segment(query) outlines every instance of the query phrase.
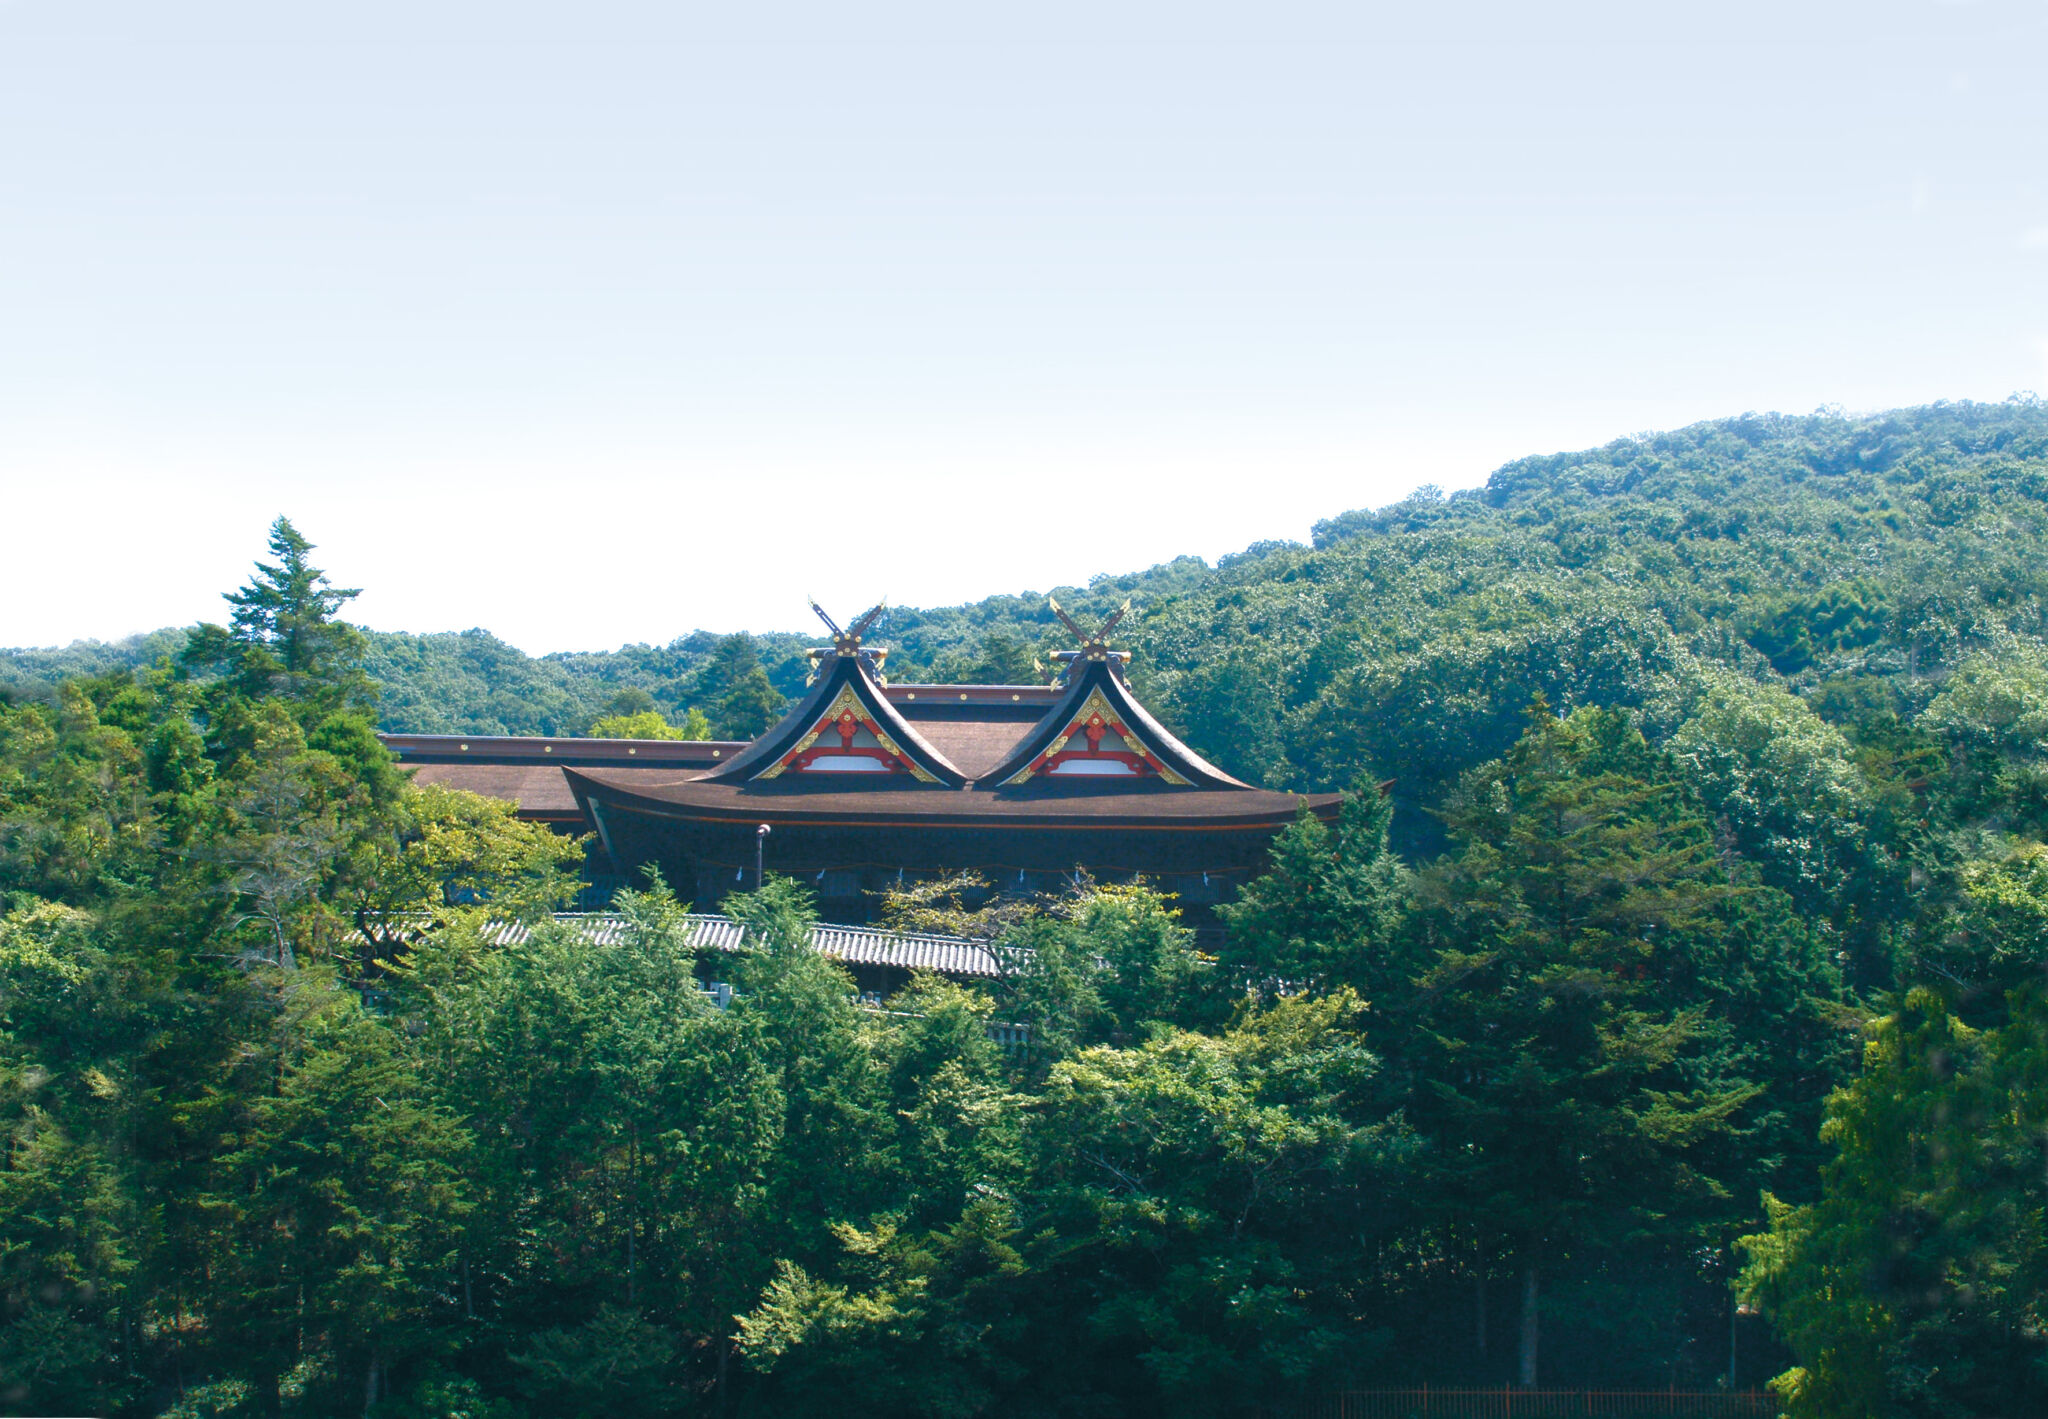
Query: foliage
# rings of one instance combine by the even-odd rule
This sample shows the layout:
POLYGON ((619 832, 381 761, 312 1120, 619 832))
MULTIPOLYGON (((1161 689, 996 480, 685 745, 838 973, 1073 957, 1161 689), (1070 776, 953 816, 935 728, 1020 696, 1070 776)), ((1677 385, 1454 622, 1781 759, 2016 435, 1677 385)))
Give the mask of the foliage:
MULTIPOLYGON (((532 660, 478 632, 416 638, 359 631, 288 521, 222 623, 136 643, 0 656, 0 1411, 512 1419, 539 1413, 1221 1414, 1345 1385, 1498 1381, 1694 1387, 1773 1374, 1798 1415, 1992 1415, 2041 1409, 2043 997, 2048 991, 2048 669, 2041 622, 2048 410, 2024 401, 1849 416, 1746 417, 1505 466, 1480 491, 1416 496, 1208 566, 1192 557, 1058 594, 1085 617, 1136 595, 1137 690, 1206 755, 1263 783, 1353 789, 1335 823, 1304 818, 1274 842, 1268 872, 1207 920, 1142 882, 1090 883, 1034 900, 974 879, 907 885, 883 907, 894 925, 990 937, 1003 974, 980 989, 920 976, 879 1010, 805 940, 815 904, 786 880, 730 901, 742 949, 696 954, 680 900, 657 880, 617 899, 623 929, 600 945, 550 915, 576 886, 581 847, 484 800, 407 782, 372 729, 577 734, 649 717, 690 734, 751 732, 802 686, 804 636, 690 634, 669 645, 532 660), (1789 1347, 1729 1310, 1735 1238, 1749 1238, 1744 1286, 1789 1347)), ((1040 597, 890 613, 895 674, 1020 682, 1061 643, 1040 597)))
POLYGON ((362 972, 388 970, 414 943, 465 916, 501 921, 532 921, 566 904, 578 894, 585 840, 568 838, 541 825, 520 821, 514 804, 432 784, 409 788, 392 807, 389 834, 367 845, 361 855, 368 865, 351 886, 354 964, 362 972))
MULTIPOLYGON (((1431 1165, 1437 1208, 1514 1257, 1526 1295, 1535 1296, 1546 1260, 1646 1241, 1707 1224, 1728 1192, 1698 1161, 1763 1090, 1759 1084, 1717 1069, 1707 1050, 1698 959, 1718 946, 1730 893, 1705 832, 1638 733, 1614 712, 1585 709, 1559 720, 1538 702, 1528 732, 1503 762, 1468 779, 1447 816, 1458 851, 1437 865, 1421 885, 1438 948, 1424 963, 1403 1046, 1422 1078, 1413 1117, 1443 1145, 1431 1165)), ((1538 1338, 1533 1314, 1524 1318, 1520 1378, 1536 1383, 1538 1338)))
POLYGON ((1862 1077, 1829 1101, 1826 1136, 1834 1147, 1822 1199, 1800 1208, 1769 1200, 1770 1231, 1744 1239, 1751 1260, 1741 1280, 1746 1294, 1771 1310, 1802 1360, 1776 1383, 1791 1416, 1988 1416, 2040 1412, 2048 1402, 2048 1348, 2040 1325, 2048 1281, 2042 1141, 2048 1134, 2048 1015, 2037 987, 2019 993, 2008 1024, 1984 1034, 1958 1022, 1937 990, 1915 989, 1873 1027, 1862 1077))
POLYGON ((587 737, 600 738, 678 740, 687 737, 668 722, 658 711, 650 710, 634 714, 606 716, 595 721, 586 730, 587 737))
POLYGON ((1269 870, 1219 911, 1230 931, 1221 962, 1233 977, 1233 984, 1268 999, 1289 990, 1320 991, 1349 982, 1373 991, 1389 981, 1388 970, 1401 938, 1411 882, 1388 846, 1391 805, 1368 775, 1357 781, 1336 825, 1328 826, 1308 811, 1272 845, 1269 870))

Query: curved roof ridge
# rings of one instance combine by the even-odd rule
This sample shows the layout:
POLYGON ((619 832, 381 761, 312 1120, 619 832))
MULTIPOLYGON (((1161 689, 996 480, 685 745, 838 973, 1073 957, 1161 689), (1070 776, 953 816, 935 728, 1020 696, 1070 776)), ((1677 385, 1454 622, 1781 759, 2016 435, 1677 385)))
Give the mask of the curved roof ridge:
POLYGON ((993 787, 1009 784, 1025 771, 1070 728, 1089 699, 1099 692, 1119 717, 1145 741, 1145 747, 1194 787, 1217 789, 1251 789, 1255 787, 1226 773, 1195 752, 1163 726, 1142 706, 1107 660, 1089 660, 1071 680, 1065 693, 1003 761, 980 776, 979 783, 993 787))
POLYGON ((843 692, 850 690, 874 720, 932 779, 948 787, 963 787, 969 778, 911 725, 888 698, 866 658, 858 654, 833 653, 828 668, 795 706, 744 750, 699 778, 706 781, 730 781, 758 778, 782 762, 806 735, 817 730, 819 720, 843 692))

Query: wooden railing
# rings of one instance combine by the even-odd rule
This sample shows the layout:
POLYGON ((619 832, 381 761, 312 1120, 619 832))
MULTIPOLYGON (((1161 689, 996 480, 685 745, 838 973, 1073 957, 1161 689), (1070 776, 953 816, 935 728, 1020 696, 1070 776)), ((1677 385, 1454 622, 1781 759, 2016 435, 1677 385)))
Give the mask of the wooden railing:
POLYGON ((1451 1389, 1352 1390, 1284 1405, 1263 1406, 1254 1412, 1258 1419, 1673 1419, 1775 1419, 1779 1412, 1777 1398, 1765 1392, 1638 1390, 1451 1389))

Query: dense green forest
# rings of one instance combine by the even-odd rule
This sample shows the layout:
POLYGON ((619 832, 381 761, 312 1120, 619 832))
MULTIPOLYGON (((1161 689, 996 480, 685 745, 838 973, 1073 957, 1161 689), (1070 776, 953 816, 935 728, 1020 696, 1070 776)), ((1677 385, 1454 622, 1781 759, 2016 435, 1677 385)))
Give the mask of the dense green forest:
MULTIPOLYGON (((1089 612, 1134 599, 1138 688, 1203 754, 1275 786, 1354 788, 1341 822, 1292 828, 1209 955, 1142 883, 1016 901, 937 883, 886 903, 892 921, 992 935, 1009 972, 987 991, 923 979, 878 1012, 803 942, 810 900, 785 881, 727 903, 749 925, 746 950, 696 961, 663 884, 622 896, 623 937, 598 948, 547 916, 574 888, 580 849, 479 798, 409 785, 372 729, 562 732, 644 715, 697 732, 750 732, 797 686, 800 636, 688 636, 667 647, 532 660, 484 635, 404 637, 356 630, 288 523, 220 626, 7 658, 0 748, 0 1406, 12 1413, 476 1415, 1225 1415, 1351 1386, 1496 1383, 1707 1388, 1769 1381, 1799 1419, 2048 1413, 2048 406, 2018 401, 1850 416, 1748 417, 1507 465, 1482 489, 1333 518, 1308 545, 1257 546, 1212 568, 1192 558, 1059 594, 1089 612), (990 1019, 1028 1024, 1029 1047, 998 1048, 990 1019), (695 988, 710 977, 738 988, 727 1010, 695 988)), ((891 616, 892 672, 947 680, 1014 679, 1056 644, 1041 596, 891 616)))

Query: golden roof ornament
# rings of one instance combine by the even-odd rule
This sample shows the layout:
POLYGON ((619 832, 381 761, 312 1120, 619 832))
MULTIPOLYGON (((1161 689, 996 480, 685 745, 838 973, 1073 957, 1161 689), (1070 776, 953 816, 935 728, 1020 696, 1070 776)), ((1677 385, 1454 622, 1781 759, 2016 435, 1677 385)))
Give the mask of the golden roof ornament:
POLYGON ((826 656, 859 658, 881 680, 885 680, 882 674, 882 665, 888 653, 888 647, 864 647, 862 638, 873 626, 885 609, 886 602, 879 602, 854 621, 849 629, 843 630, 814 599, 810 599, 810 606, 832 635, 832 646, 811 648, 805 653, 812 665, 809 682, 814 682, 819 674, 821 663, 826 656))
POLYGON ((1107 642, 1108 633, 1129 613, 1131 604, 1128 599, 1091 634, 1083 629, 1053 598, 1048 597, 1048 605, 1065 627, 1081 643, 1077 651, 1054 652, 1053 659, 1061 663, 1065 677, 1070 679, 1076 665, 1091 662, 1104 662, 1121 679, 1130 656, 1130 652, 1111 649, 1107 642))

